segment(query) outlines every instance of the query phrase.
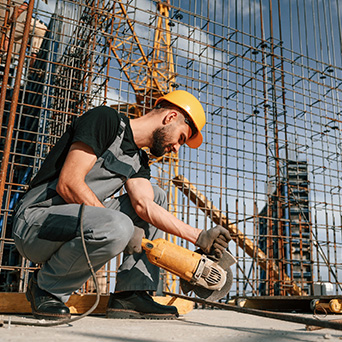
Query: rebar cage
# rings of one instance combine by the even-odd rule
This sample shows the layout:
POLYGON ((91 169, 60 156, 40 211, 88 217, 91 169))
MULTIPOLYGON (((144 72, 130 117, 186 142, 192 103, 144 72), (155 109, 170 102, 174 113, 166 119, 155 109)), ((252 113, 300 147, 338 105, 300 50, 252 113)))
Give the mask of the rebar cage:
MULTIPOLYGON (((188 90, 201 100, 206 113, 207 123, 203 130, 204 142, 196 151, 184 146, 179 153, 151 160, 152 181, 167 191, 170 211, 189 224, 204 229, 220 223, 231 232, 230 250, 238 259, 234 272, 233 296, 307 294, 340 294, 340 281, 342 238, 341 220, 342 210, 341 196, 342 176, 339 169, 342 161, 340 94, 342 89, 341 58, 341 24, 342 4, 340 0, 281 1, 277 0, 193 0, 185 1, 119 0, 115 1, 91 0, 30 1, 23 13, 17 17, 23 2, 0 0, 1 93, 0 97, 1 155, 0 196, 1 200, 0 281, 1 291, 25 291, 28 273, 38 266, 19 256, 13 242, 11 224, 13 208, 57 140, 75 118, 94 106, 103 105, 112 106, 132 118, 146 114, 159 96, 175 89, 188 90)), ((98 274, 102 279, 102 292, 113 290, 116 269, 121 260, 119 256, 98 274)), ((173 291, 178 291, 177 281, 172 276, 163 274, 164 286, 173 291)), ((177 243, 193 249, 185 240, 168 237, 177 243)), ((88 283, 81 291, 92 291, 92 285, 88 283)))

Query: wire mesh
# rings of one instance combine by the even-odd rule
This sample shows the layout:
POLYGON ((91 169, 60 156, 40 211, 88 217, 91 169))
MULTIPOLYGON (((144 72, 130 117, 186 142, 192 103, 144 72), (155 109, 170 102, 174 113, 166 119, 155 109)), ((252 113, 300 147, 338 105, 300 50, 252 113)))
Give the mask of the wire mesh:
MULTIPOLYGON (((107 1, 78 1, 34 2, 32 19, 28 18, 30 26, 29 43, 22 48, 26 54, 20 57, 23 38, 19 39, 21 27, 13 18, 14 9, 22 3, 1 0, 0 4, 1 46, 1 137, 0 152, 2 156, 1 192, 0 286, 3 291, 24 291, 27 278, 27 271, 37 267, 17 254, 12 238, 10 222, 16 202, 56 141, 75 118, 94 106, 109 105, 133 118, 146 113, 160 94, 175 89, 185 89, 197 96, 205 109, 207 121, 204 131, 204 142, 197 151, 185 147, 176 155, 168 155, 152 162, 153 181, 169 192, 169 208, 177 217, 194 226, 207 229, 218 223, 225 225, 230 231, 233 239, 229 247, 239 260, 234 269, 234 285, 230 295, 269 295, 342 293, 340 284, 342 238, 341 219, 341 107, 339 101, 341 93, 341 2, 337 0, 284 1, 276 0, 224 0, 212 2, 205 0, 159 2, 147 0, 107 1), (198 193, 193 200, 183 185, 175 186, 174 177, 186 178, 198 193), (44 24, 43 38, 38 50, 33 40, 39 38, 38 23, 44 24), (16 83, 20 92, 13 97, 16 83), (8 49, 12 33, 13 49, 8 49), (206 202, 199 201, 199 192, 206 202), (19 73, 20 60, 24 64, 19 73)), ((116 267, 114 262, 106 267, 104 293, 112 289, 116 267)), ((193 249, 185 240, 173 239, 180 244, 193 249)), ((165 281, 165 286, 174 286, 174 278, 165 281)))

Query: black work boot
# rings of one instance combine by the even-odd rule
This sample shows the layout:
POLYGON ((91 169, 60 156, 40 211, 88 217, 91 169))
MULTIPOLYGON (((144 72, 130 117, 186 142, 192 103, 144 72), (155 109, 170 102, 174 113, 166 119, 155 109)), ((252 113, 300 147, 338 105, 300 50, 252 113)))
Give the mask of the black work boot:
POLYGON ((37 282, 37 272, 35 272, 31 278, 28 284, 26 295, 27 300, 31 303, 32 312, 35 318, 39 319, 56 320, 70 318, 70 312, 68 307, 62 302, 57 298, 51 294, 39 288, 37 282))
POLYGON ((179 316, 177 308, 173 306, 162 305, 154 301, 151 296, 144 291, 126 291, 128 292, 111 293, 107 308, 106 314, 107 318, 132 319, 130 318, 149 319, 174 319, 179 316))

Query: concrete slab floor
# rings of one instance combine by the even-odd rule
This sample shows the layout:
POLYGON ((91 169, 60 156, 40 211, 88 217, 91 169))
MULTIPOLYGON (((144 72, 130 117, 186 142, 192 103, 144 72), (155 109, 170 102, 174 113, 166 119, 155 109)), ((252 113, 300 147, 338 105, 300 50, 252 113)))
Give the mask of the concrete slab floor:
MULTIPOLYGON (((277 341, 281 342, 296 341, 342 341, 342 331, 330 330, 326 329, 310 332, 306 331, 303 325, 238 313, 230 311, 197 309, 176 320, 159 321, 155 320, 114 320, 99 316, 91 316, 75 322, 70 325, 66 325, 55 327, 42 327, 6 325, 0 329, 0 342, 11 341, 46 341, 50 342, 71 341, 75 342, 102 341, 145 342, 184 341, 198 342, 231 341, 238 342, 242 341, 257 342, 277 341)), ((27 318, 11 315, 11 320, 27 320, 27 318)), ((329 319, 341 319, 341 316, 330 316, 329 319)), ((3 319, 8 319, 9 315, 5 315, 3 319)))

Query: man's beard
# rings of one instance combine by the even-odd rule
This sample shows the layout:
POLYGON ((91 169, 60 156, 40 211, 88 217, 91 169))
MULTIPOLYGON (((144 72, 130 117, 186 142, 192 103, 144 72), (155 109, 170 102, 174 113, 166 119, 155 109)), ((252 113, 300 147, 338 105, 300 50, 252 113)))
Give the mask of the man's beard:
POLYGON ((153 133, 152 139, 153 137, 152 145, 150 149, 150 151, 154 156, 159 157, 163 156, 166 152, 166 148, 172 145, 166 145, 165 140, 166 142, 167 136, 167 131, 166 127, 161 127, 163 128, 157 128, 153 133))

